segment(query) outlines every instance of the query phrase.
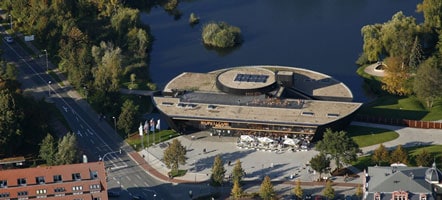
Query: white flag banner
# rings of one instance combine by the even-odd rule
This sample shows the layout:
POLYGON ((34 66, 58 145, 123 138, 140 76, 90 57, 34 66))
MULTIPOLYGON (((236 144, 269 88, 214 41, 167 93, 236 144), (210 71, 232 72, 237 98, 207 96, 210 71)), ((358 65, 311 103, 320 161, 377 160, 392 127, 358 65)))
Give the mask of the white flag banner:
POLYGON ((149 129, 149 125, 147 119, 144 124, 144 132, 148 134, 149 129))
POLYGON ((160 130, 160 119, 157 120, 156 129, 160 130))
POLYGON ((142 136, 143 136, 143 128, 142 123, 140 123, 139 130, 139 135, 142 136))

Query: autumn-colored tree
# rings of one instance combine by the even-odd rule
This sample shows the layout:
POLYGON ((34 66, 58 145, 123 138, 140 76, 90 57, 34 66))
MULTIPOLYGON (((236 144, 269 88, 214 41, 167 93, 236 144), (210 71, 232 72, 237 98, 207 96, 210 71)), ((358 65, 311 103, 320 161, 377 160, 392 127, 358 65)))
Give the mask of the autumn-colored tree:
POLYGON ((172 173, 177 172, 180 164, 183 165, 186 163, 186 156, 185 156, 187 152, 185 148, 178 139, 174 139, 170 145, 169 145, 164 152, 163 157, 164 162, 168 168, 172 169, 172 173))
POLYGON ((359 183, 358 186, 356 188, 355 195, 359 198, 357 199, 361 199, 363 194, 362 187, 359 183))
POLYGON ((238 180, 234 180, 233 186, 231 191, 231 195, 233 198, 234 199, 240 199, 242 195, 242 191, 243 192, 240 184, 238 180))
POLYGON ((224 181, 225 173, 226 171, 224 167, 223 162, 220 155, 217 155, 214 160, 214 162, 212 167, 211 184, 217 186, 222 185, 223 181, 224 181))
POLYGON ((401 146, 403 145, 398 145, 395 150, 391 153, 390 159, 390 163, 392 164, 395 163, 399 163, 408 164, 408 154, 406 150, 401 146))
POLYGON ((300 179, 297 179, 295 185, 294 189, 293 187, 293 192, 295 196, 299 199, 303 199, 303 190, 301 186, 301 182, 300 179))
POLYGON ((386 66, 385 71, 385 75, 382 79, 382 89, 392 94, 400 95, 405 96, 403 95, 408 95, 412 93, 412 83, 410 79, 410 72, 409 68, 405 64, 399 57, 389 57, 384 60, 386 66))
POLYGON ((374 150, 372 157, 372 161, 376 163, 380 166, 384 165, 389 163, 390 160, 389 153, 388 149, 382 144, 380 144, 379 147, 374 150))
POLYGON ((265 176, 265 177, 260 187, 259 194, 260 197, 264 200, 271 200, 275 198, 275 192, 269 176, 265 176))
POLYGON ((328 180, 326 183, 325 187, 322 191, 323 195, 328 199, 334 199, 335 195, 335 191, 332 186, 332 182, 328 180))
POLYGON ((423 149, 418 153, 415 158, 416 164, 416 165, 426 167, 430 167, 432 162, 431 154, 425 149, 423 149))

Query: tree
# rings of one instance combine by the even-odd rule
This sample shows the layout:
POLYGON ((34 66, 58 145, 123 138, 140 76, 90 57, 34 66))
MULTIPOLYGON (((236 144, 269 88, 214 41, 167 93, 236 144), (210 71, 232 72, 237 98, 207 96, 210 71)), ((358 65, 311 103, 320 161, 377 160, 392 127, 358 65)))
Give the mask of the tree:
POLYGON ((395 150, 391 153, 391 158, 390 162, 391 164, 396 163, 400 163, 407 164, 408 162, 408 154, 406 150, 401 146, 403 145, 398 145, 395 150))
POLYGON ((298 199, 303 199, 303 189, 301 187, 301 183, 300 179, 297 179, 295 185, 294 190, 293 188, 293 193, 295 194, 298 199))
POLYGON ((416 95, 421 101, 425 102, 426 108, 432 108, 434 102, 437 98, 442 97, 442 69, 441 71, 442 64, 439 58, 432 56, 423 62, 418 69, 416 75, 414 79, 414 86, 413 88, 416 95))
POLYGON ((422 149, 418 155, 417 155, 415 159, 416 163, 416 165, 420 166, 429 167, 430 167, 432 162, 431 155, 426 149, 422 149))
POLYGON ((92 48, 92 55, 97 65, 94 69, 93 67, 94 84, 97 90, 101 90, 107 92, 115 92, 119 90, 119 86, 120 78, 122 70, 122 60, 121 49, 117 47, 110 43, 101 42, 99 47, 94 45, 92 48))
POLYGON ((325 154, 330 155, 332 159, 334 159, 338 170, 340 169, 342 164, 340 163, 348 164, 356 160, 357 155, 360 151, 358 146, 352 138, 348 137, 345 131, 334 132, 330 129, 327 129, 324 134, 323 139, 316 144, 316 149, 325 154))
POLYGON ((77 141, 75 134, 69 133, 68 133, 60 140, 58 142, 57 152, 55 158, 56 158, 56 162, 58 165, 62 165, 71 164, 75 162, 76 157, 77 153, 76 149, 77 141))
POLYGON ((361 184, 357 184, 359 185, 356 187, 356 188, 355 194, 360 200, 363 194, 363 192, 361 184))
POLYGON ((382 89, 392 94, 404 96, 402 95, 408 95, 412 93, 412 82, 410 82, 410 72, 408 68, 399 57, 389 57, 384 60, 386 64, 385 72, 385 76, 381 79, 382 81, 382 89))
POLYGON ((185 156, 187 152, 184 146, 183 147, 181 143, 178 139, 174 139, 170 145, 166 149, 164 152, 163 158, 165 165, 173 171, 171 172, 177 172, 180 164, 183 165, 186 163, 186 156, 185 156))
POLYGON ((372 157, 372 161, 376 163, 380 166, 384 165, 389 163, 390 158, 389 156, 389 152, 386 147, 382 144, 380 144, 378 148, 374 150, 372 157))
POLYGON ((134 104, 133 101, 128 99, 123 104, 123 105, 121 109, 121 113, 118 118, 118 122, 117 124, 118 128, 124 130, 125 133, 129 134, 131 130, 135 123, 136 116, 138 112, 139 106, 134 104))
POLYGON ((361 31, 363 38, 363 52, 367 57, 368 61, 378 61, 380 56, 383 52, 383 45, 381 39, 381 31, 382 25, 380 24, 377 24, 373 25, 367 25, 362 28, 361 31))
POLYGON ((238 44, 242 42, 241 33, 240 29, 238 27, 232 26, 224 22, 219 22, 217 23, 213 22, 205 25, 203 27, 202 35, 203 43, 209 46, 218 47, 220 48, 233 47, 238 44))
POLYGON ((47 134, 46 136, 40 144, 39 157, 45 160, 46 164, 50 166, 52 166, 56 164, 56 158, 55 156, 57 152, 57 149, 55 141, 52 135, 51 134, 47 134))
POLYGON ((438 29, 442 28, 442 2, 439 0, 423 0, 422 3, 418 4, 417 6, 417 10, 418 12, 422 12, 424 16, 424 24, 428 26, 428 27, 432 27, 436 29, 438 29))
POLYGON ((319 173, 319 179, 321 179, 323 173, 327 172, 327 171, 330 166, 330 159, 323 153, 319 153, 319 154, 311 158, 310 163, 311 168, 319 173))
POLYGON ((332 182, 328 180, 326 183, 325 187, 322 192, 324 196, 328 199, 334 199, 335 195, 335 191, 332 186, 332 182))
POLYGON ((0 154, 7 153, 5 154, 10 154, 15 151, 17 147, 18 147, 22 144, 24 136, 22 124, 24 117, 24 112, 19 102, 19 95, 12 91, 13 88, 9 88, 8 84, 11 83, 7 80, 5 81, 0 81, 0 146, 3 146, 0 149, 0 154))
POLYGON ((243 192, 240 184, 238 180, 234 180, 233 187, 231 191, 231 195, 233 198, 234 199, 240 199, 242 195, 242 191, 243 192))
POLYGON ((217 155, 214 160, 214 162, 212 167, 211 184, 217 186, 222 185, 225 175, 226 170, 225 169, 222 161, 220 155, 217 155))
POLYGON ((274 199, 275 195, 275 192, 269 176, 265 176, 265 177, 260 187, 259 194, 260 197, 265 200, 269 200, 274 199))
POLYGON ((240 184, 242 180, 242 178, 244 175, 244 171, 241 165, 241 164, 240 160, 237 160, 234 167, 232 171, 232 180, 234 181, 238 181, 240 184))

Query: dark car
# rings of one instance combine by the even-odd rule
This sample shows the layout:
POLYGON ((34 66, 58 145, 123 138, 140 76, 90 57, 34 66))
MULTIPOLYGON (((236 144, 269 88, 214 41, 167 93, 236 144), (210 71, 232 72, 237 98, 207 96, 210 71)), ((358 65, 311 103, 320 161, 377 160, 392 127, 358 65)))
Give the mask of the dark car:
POLYGON ((107 193, 109 198, 110 197, 119 197, 120 196, 120 192, 116 191, 109 191, 107 193))
POLYGON ((14 41, 13 37, 9 36, 5 36, 4 39, 7 43, 13 43, 14 41))
POLYGON ((143 198, 141 196, 135 195, 133 197, 132 195, 132 200, 142 200, 143 198))

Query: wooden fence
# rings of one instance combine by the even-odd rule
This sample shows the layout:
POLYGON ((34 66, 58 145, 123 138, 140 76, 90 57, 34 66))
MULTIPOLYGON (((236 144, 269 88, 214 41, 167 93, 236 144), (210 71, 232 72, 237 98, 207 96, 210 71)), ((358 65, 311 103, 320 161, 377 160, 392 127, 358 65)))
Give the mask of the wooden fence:
POLYGON ((442 129, 442 122, 436 121, 422 121, 418 120, 400 119, 389 118, 372 116, 356 115, 355 119, 354 120, 356 121, 374 123, 391 125, 402 126, 417 128, 432 129, 442 129))

